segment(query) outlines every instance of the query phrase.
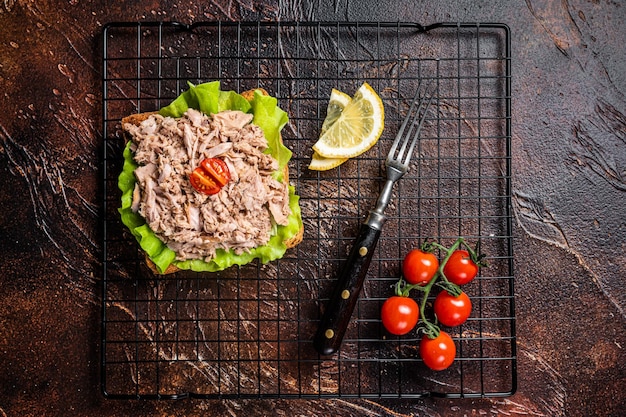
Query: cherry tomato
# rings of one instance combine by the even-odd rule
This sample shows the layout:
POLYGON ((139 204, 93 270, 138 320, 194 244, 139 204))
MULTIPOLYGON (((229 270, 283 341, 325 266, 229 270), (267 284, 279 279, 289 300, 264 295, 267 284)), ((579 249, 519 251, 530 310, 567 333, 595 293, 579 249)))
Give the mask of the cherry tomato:
POLYGON ((441 330, 439 334, 436 338, 432 339, 427 336, 423 337, 420 342, 419 349, 420 356, 427 367, 433 370, 439 371, 448 368, 453 363, 456 353, 456 348, 454 343, 449 334, 441 330))
POLYGON ((197 168, 190 174, 190 184, 199 192, 209 195, 215 194, 220 191, 223 186, 227 184, 230 179, 230 173, 228 167, 224 161, 218 158, 208 158, 203 160, 197 168))
POLYGON ((478 267, 471 259, 468 251, 459 249, 454 251, 443 268, 443 272, 446 278, 451 282, 458 285, 463 285, 468 283, 476 277, 478 271, 478 267))
POLYGON ((446 326, 451 327, 458 326, 464 323, 471 314, 472 304, 470 299, 464 291, 460 295, 455 297, 446 291, 441 291, 434 300, 433 308, 439 322, 446 326))
POLYGON ((218 186, 213 179, 208 176, 202 167, 197 167, 191 174, 189 179, 191 184, 195 190, 201 193, 209 195, 215 194, 220 191, 221 187, 218 186))
POLYGON ((433 277, 439 267, 439 262, 437 258, 434 254, 417 249, 414 249, 407 253, 402 264, 402 269, 404 278, 409 284, 418 285, 426 285, 433 277))
POLYGON ((221 159, 217 158, 207 158, 202 161, 200 165, 211 177, 221 188, 226 185, 230 179, 230 172, 226 162, 221 159))
POLYGON ((400 296, 390 296, 383 304, 381 310, 381 315, 382 323, 389 333, 396 335, 403 335, 411 331, 417 324, 419 317, 419 307, 416 302, 412 298, 400 296))

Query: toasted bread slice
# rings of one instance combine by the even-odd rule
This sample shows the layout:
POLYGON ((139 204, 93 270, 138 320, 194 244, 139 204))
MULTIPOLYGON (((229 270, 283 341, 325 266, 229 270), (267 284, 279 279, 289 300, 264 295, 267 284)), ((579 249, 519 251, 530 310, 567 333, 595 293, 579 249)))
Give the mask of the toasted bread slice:
MULTIPOLYGON (((134 114, 124 117, 121 121, 123 126, 128 123, 138 125, 149 117, 158 112, 145 112, 143 113, 134 114)), ((304 227, 302 226, 297 234, 284 242, 288 250, 289 249, 294 247, 303 241, 304 227)), ((147 256, 147 255, 145 256, 146 264, 155 274, 161 274, 156 267, 153 261, 147 256)), ((250 101, 253 99, 255 90, 247 90, 240 94, 247 100, 250 101)), ((173 264, 170 264, 166 270, 162 274, 171 274, 179 271, 180 269, 173 264)), ((288 166, 285 166, 283 176, 283 182, 287 184, 289 183, 289 171, 288 166)), ((267 91, 261 88, 255 89, 259 91, 264 95, 269 95, 267 91)))
MULTIPOLYGON (((125 124, 129 124, 138 125, 142 122, 147 119, 151 116, 151 115, 159 113, 157 112, 143 112, 145 113, 140 113, 134 114, 124 117, 121 121, 123 127, 125 124)), ((124 132, 125 136, 127 134, 125 130, 124 132)))

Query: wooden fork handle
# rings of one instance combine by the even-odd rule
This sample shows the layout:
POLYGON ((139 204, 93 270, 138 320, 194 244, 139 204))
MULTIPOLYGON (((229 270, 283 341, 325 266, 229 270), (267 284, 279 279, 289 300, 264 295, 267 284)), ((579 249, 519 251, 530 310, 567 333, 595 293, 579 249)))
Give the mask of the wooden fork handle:
POLYGON ((355 242, 339 276, 333 292, 326 306, 316 334, 313 341, 315 349, 322 355, 331 355, 339 349, 348 326, 360 292, 362 288, 381 230, 364 223, 360 228, 358 236, 355 242))

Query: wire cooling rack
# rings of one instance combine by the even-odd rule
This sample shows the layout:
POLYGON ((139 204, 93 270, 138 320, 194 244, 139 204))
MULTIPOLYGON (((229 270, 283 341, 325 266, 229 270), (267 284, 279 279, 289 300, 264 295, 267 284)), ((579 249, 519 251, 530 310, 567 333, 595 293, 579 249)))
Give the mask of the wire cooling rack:
POLYGON ((516 389, 516 361, 513 265, 510 204, 511 76, 510 33, 502 24, 438 24, 426 27, 412 23, 271 23, 261 22, 239 23, 211 22, 189 26, 177 23, 110 23, 103 30, 104 235, 101 382, 104 395, 111 398, 356 398, 483 397, 511 395, 516 389), (261 87, 277 98, 291 120, 283 131, 284 143, 294 151, 289 173, 300 197, 305 229, 304 241, 278 261, 265 265, 256 263, 218 273, 182 273, 161 277, 150 273, 136 244, 119 220, 117 179, 122 163, 121 117, 132 113, 158 110, 187 88, 187 82, 200 83, 220 79, 222 88, 240 91, 261 87), (465 289, 475 303, 472 316, 463 326, 449 330, 458 349, 454 365, 444 372, 432 372, 423 365, 417 352, 418 334, 396 337, 386 333, 379 319, 380 307, 399 277, 403 254, 430 238, 448 246, 460 235, 473 244, 479 241, 490 265, 465 289), (433 81, 436 86, 434 109, 427 120, 409 172, 396 186, 386 223, 340 353, 320 358, 311 341, 339 269, 361 223, 374 204, 384 178, 383 161, 420 79, 433 81), (352 95, 365 80, 380 94, 386 107, 385 130, 377 147, 329 172, 314 172, 307 169, 333 87, 352 95))

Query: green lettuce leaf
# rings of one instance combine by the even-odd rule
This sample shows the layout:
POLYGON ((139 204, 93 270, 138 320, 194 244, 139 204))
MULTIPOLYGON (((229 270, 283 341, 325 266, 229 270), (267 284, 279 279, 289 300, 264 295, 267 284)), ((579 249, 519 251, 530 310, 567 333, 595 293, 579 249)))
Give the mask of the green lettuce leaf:
MULTIPOLYGON (((218 250, 215 257, 209 262, 199 259, 180 261, 175 259, 176 254, 163 243, 150 228, 142 216, 132 211, 132 196, 136 181, 133 171, 138 167, 133 158, 129 142, 123 152, 124 162, 123 168, 118 178, 118 186, 122 193, 120 213, 123 224, 128 227, 142 249, 155 264, 158 271, 163 273, 171 263, 181 269, 216 272, 234 265, 243 265, 257 259, 264 263, 281 258, 287 249, 284 242, 297 234, 302 226, 301 211, 299 205, 299 198, 295 193, 294 187, 289 186, 289 202, 292 213, 286 226, 276 225, 270 241, 265 245, 253 249, 248 253, 237 255, 232 251, 218 250)), ((158 112, 162 115, 172 117, 182 117, 188 108, 194 108, 210 115, 225 110, 238 110, 253 114, 253 122, 262 129, 268 142, 267 153, 271 154, 278 162, 279 168, 274 174, 275 178, 282 180, 283 170, 293 154, 281 141, 280 132, 288 121, 287 113, 278 107, 276 98, 264 95, 256 90, 251 101, 233 91, 221 91, 219 81, 196 85, 189 83, 189 89, 158 112)))

